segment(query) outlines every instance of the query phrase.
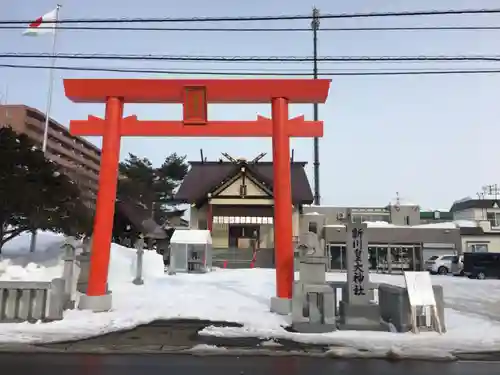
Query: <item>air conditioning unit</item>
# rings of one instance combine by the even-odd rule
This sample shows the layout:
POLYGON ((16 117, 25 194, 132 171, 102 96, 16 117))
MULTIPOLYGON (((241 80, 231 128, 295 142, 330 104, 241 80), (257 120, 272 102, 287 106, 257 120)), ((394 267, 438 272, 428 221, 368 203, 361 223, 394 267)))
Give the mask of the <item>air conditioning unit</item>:
POLYGON ((337 215, 337 219, 341 220, 345 219, 345 213, 343 212, 339 212, 337 215))

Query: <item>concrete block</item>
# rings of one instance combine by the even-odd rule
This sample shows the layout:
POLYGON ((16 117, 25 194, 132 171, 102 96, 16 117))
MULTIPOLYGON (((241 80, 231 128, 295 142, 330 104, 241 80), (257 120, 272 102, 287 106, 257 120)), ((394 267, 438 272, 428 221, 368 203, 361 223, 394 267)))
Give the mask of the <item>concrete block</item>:
POLYGON ((339 328, 346 330, 360 330, 381 331, 385 331, 388 329, 381 324, 381 319, 379 306, 375 304, 350 304, 346 301, 340 301, 339 306, 340 321, 339 322, 339 328))
POLYGON ((109 290, 108 293, 104 295, 99 296, 95 296, 81 295, 79 300, 78 309, 83 310, 91 310, 94 312, 106 312, 112 309, 112 294, 109 290))
POLYGON ((280 315, 288 315, 291 313, 292 309, 292 300, 290 299, 275 297, 271 297, 270 304, 270 310, 271 312, 276 313, 280 315))
POLYGON ((61 278, 57 278, 52 280, 51 284, 51 288, 49 289, 48 304, 47 320, 59 320, 63 319, 64 306, 66 302, 65 297, 66 297, 65 290, 65 280, 61 278))
MULTIPOLYGON (((406 332, 410 331, 412 326, 411 319, 411 312, 409 300, 406 288, 396 286, 387 284, 379 284, 379 303, 382 320, 393 325, 398 332, 406 332)), ((446 326, 444 312, 444 299, 442 286, 438 285, 433 285, 437 311, 441 323, 442 331, 446 333, 446 326)), ((436 327, 436 323, 433 319, 433 327, 436 327)))
POLYGON ((313 323, 305 322, 296 322, 292 323, 292 328, 296 331, 302 333, 323 333, 332 332, 336 330, 337 329, 336 324, 313 323))

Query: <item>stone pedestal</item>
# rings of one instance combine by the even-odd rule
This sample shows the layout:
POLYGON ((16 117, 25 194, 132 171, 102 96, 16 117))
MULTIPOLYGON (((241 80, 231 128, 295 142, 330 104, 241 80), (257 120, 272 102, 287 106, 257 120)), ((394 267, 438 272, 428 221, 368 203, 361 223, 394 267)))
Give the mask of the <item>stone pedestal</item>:
POLYGON ((345 301, 339 301, 339 313, 340 317, 339 324, 339 329, 346 330, 371 331, 384 331, 388 330, 382 324, 380 310, 379 306, 376 304, 372 304, 358 305, 346 303, 345 301))
POLYGON ((315 333, 330 332, 336 330, 335 311, 334 307, 335 301, 333 289, 326 282, 326 271, 328 260, 316 234, 310 232, 301 236, 299 240, 300 244, 298 248, 299 252, 298 264, 299 270, 299 280, 294 283, 292 305, 292 327, 297 331, 307 333, 315 333))
POLYGON ((79 304, 78 305, 78 309, 83 310, 90 310, 94 312, 106 312, 112 310, 112 294, 108 290, 107 294, 100 296, 89 296, 85 294, 80 296, 79 304))
POLYGON ((280 315, 288 315, 291 313, 292 309, 292 300, 290 299, 281 298, 277 297, 271 297, 270 304, 270 311, 274 313, 276 313, 280 315))

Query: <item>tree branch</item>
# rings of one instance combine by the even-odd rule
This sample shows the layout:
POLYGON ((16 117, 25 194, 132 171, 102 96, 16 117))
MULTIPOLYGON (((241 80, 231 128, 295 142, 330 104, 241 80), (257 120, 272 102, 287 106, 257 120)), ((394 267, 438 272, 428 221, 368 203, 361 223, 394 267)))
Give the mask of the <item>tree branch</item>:
POLYGON ((22 233, 29 230, 28 228, 24 227, 22 228, 17 228, 11 231, 8 231, 8 235, 0 239, 0 244, 3 246, 5 243, 18 236, 22 233))

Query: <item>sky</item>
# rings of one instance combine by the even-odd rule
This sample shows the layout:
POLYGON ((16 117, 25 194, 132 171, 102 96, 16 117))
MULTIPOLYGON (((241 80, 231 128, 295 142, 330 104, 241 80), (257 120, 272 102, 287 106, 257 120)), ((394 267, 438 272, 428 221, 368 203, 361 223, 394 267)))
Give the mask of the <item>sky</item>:
MULTIPOLYGON (((499 162, 500 74, 478 75, 406 76, 334 76, 327 103, 319 106, 319 118, 324 121, 324 136, 320 141, 321 204, 345 206, 384 206, 399 193, 401 197, 431 209, 448 209, 454 200, 475 195, 483 185, 498 183, 499 162)), ((254 0, 250 2, 219 0, 185 0, 181 2, 158 0, 127 1, 123 0, 61 0, 61 18, 117 18, 294 15, 310 13, 315 5, 323 13, 381 12, 432 9, 497 8, 499 2, 492 0, 428 0, 354 0, 348 1, 312 0, 254 0)), ((63 30, 58 33, 57 53, 98 53, 231 56, 312 56, 312 38, 309 32, 286 33, 190 32, 155 31, 99 31, 63 30)), ((319 56, 497 55, 500 44, 500 31, 406 31, 340 32, 324 31, 319 33, 319 56)), ((271 159, 271 139, 127 138, 122 140, 121 159, 132 153, 158 164, 171 152, 186 155, 189 160, 199 160, 201 148, 208 160, 218 160, 224 151, 235 157, 253 158, 263 151, 267 153, 266 161, 271 159)), ((11 104, 25 104, 45 111, 49 70, 0 68, 0 91, 8 91, 7 101, 11 104)), ((500 15, 480 15, 333 20, 321 20, 321 27, 500 25, 500 15)), ((105 107, 100 104, 74 104, 64 97, 63 78, 142 78, 144 74, 56 71, 51 116, 67 127, 70 119, 85 119, 90 114, 103 116, 105 107)), ((270 69, 312 70, 311 64, 201 63, 106 61, 65 61, 57 64, 69 66, 111 66, 115 67, 208 70, 248 69, 255 71, 270 69)), ((22 30, 0 30, 0 52, 51 53, 51 36, 30 37, 22 36, 22 30)), ((55 0, 2 0, 0 4, 1 20, 34 19, 55 8, 55 0)), ((340 69, 489 68, 497 65, 482 63, 439 63, 382 65, 378 63, 323 63, 319 65, 320 72, 340 69)), ((270 116, 270 105, 211 105, 208 118, 222 120, 254 120, 257 114, 270 116)), ((181 105, 125 105, 125 115, 136 114, 141 119, 181 119, 181 105)), ((293 139, 292 144, 296 161, 308 161, 307 172, 313 189, 313 139, 293 139)), ((199 27, 309 27, 309 20, 224 24, 204 24, 199 27)), ((290 107, 290 116, 303 114, 312 120, 312 105, 295 105, 290 107)), ((47 65, 48 60, 0 59, 0 63, 47 65)), ((95 145, 100 145, 100 138, 89 138, 95 145)), ((152 77, 176 78, 158 74, 152 77)), ((181 78, 200 78, 195 75, 181 78)))

